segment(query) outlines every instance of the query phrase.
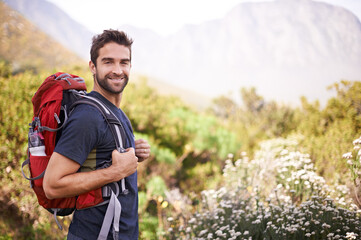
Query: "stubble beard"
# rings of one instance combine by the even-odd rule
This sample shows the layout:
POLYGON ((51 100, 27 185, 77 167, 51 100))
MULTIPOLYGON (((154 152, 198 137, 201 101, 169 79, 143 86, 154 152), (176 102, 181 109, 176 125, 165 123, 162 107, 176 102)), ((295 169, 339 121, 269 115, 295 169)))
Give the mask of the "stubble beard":
POLYGON ((125 74, 118 75, 112 74, 107 74, 104 78, 100 78, 97 72, 94 77, 101 88, 102 88, 106 91, 112 94, 118 94, 122 93, 128 82, 128 76, 125 74), (119 89, 118 90, 112 87, 109 82, 111 78, 123 78, 124 80, 124 82, 121 88, 119 89))

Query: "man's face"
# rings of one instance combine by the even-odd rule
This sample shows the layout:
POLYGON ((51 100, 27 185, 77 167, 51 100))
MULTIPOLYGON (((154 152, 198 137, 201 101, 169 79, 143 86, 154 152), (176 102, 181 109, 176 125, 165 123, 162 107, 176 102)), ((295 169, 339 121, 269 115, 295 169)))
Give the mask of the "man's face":
POLYGON ((91 64, 91 70, 95 77, 96 82, 98 83, 101 88, 111 94, 121 94, 128 82, 129 74, 131 65, 130 60, 130 50, 126 47, 113 42, 105 44, 102 48, 99 49, 99 55, 96 61, 96 68, 94 64, 91 64))

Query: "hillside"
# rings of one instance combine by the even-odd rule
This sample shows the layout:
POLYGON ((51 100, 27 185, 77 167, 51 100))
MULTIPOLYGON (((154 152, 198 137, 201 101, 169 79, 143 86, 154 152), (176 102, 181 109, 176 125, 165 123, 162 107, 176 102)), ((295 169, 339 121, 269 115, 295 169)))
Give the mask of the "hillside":
POLYGON ((184 88, 196 90, 201 93, 213 96, 230 92, 237 94, 241 87, 255 86, 258 92, 267 99, 272 99, 293 103, 298 102, 301 95, 306 96, 309 100, 321 99, 323 103, 332 94, 326 90, 328 86, 343 79, 352 80, 361 80, 361 23, 349 10, 321 2, 306 0, 280 0, 270 2, 248 2, 239 4, 222 18, 209 21, 196 25, 187 25, 173 35, 163 37, 129 26, 119 27, 127 30, 136 40, 134 44, 134 64, 141 73, 150 75, 184 88))
MULTIPOLYGON (((238 101, 240 88, 247 87, 255 87, 258 93, 266 99, 286 103, 299 104, 301 95, 310 100, 320 100, 322 105, 335 93, 326 90, 329 85, 342 80, 361 81, 361 23, 355 15, 344 8, 313 0, 277 0, 268 2, 241 2, 223 17, 195 25, 188 25, 170 36, 161 36, 148 29, 141 29, 130 26, 120 25, 119 29, 126 30, 134 40, 132 73, 148 76, 150 86, 153 78, 173 88, 164 92, 175 92, 192 102, 200 102, 201 95, 211 98, 226 94, 238 101), (181 88, 196 93, 191 95, 183 94, 181 88), (179 87, 175 91, 173 86, 179 87)), ((55 5, 44 0, 3 0, 29 19, 41 29, 84 58, 88 57, 91 33, 55 5)))
POLYGON ((212 102, 212 98, 205 95, 199 94, 198 92, 175 86, 164 81, 161 81, 155 78, 149 77, 135 73, 132 76, 131 81, 137 84, 142 84, 142 81, 145 80, 147 85, 152 88, 158 93, 163 96, 176 96, 180 98, 184 103, 193 107, 198 110, 204 110, 211 106, 212 102))
MULTIPOLYGON (((66 13, 50 2, 43 0, 1 0, 13 9, 19 12, 42 31, 55 39, 64 46, 84 59, 89 60, 89 48, 93 34, 82 25, 75 21, 66 13)), ((86 11, 86 9, 79 9, 79 11, 86 11)))
POLYGON ((66 65, 81 63, 83 60, 75 54, 70 51, 41 31, 27 20, 19 13, 7 6, 4 2, 0 1, 0 39, 1 43, 0 48, 0 59, 12 64, 13 72, 22 71, 26 69, 50 69, 66 65))

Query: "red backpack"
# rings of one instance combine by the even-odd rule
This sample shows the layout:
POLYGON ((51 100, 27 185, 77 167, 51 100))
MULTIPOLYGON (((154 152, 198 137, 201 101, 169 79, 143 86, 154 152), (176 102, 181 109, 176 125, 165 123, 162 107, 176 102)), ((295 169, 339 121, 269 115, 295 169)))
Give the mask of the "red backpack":
MULTIPOLYGON (((113 134, 116 144, 118 150, 122 152, 126 137, 123 126, 111 110, 104 105, 100 100, 86 95, 86 88, 85 81, 78 76, 61 72, 59 72, 46 78, 35 94, 32 99, 34 116, 29 129, 28 154, 28 158, 22 165, 22 172, 25 178, 29 180, 30 184, 38 199, 39 204, 53 214, 60 229, 62 228, 56 217, 57 215, 64 216, 71 214, 75 209, 82 209, 99 205, 112 201, 117 201, 113 199, 105 201, 103 197, 110 197, 112 193, 111 187, 107 186, 94 190, 76 197, 53 199, 48 199, 45 194, 43 188, 43 177, 48 163, 57 142, 58 138, 61 134, 61 130, 75 106, 81 104, 90 104, 98 109, 108 123, 113 134), (25 176, 23 168, 28 164, 30 171, 30 177, 25 176)), ((107 235, 110 226, 111 220, 105 218, 104 222, 107 222, 103 235, 107 235)), ((123 180, 122 185, 123 189, 123 193, 127 191, 123 180)), ((114 209, 108 211, 116 211, 120 214, 120 210, 114 209)), ((113 204, 108 204, 115 208, 113 204)), ((115 195, 119 194, 118 190, 115 195)))

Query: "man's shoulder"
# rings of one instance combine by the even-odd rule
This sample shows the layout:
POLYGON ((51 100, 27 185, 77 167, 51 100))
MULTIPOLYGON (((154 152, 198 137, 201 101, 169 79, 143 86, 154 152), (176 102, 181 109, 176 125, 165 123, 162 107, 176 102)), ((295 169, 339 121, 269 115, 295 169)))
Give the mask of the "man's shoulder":
POLYGON ((76 106, 71 113, 69 119, 72 121, 91 122, 100 123, 100 122, 104 122, 104 118, 102 114, 99 109, 98 109, 94 106, 93 106, 89 104, 83 103, 76 106))

